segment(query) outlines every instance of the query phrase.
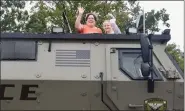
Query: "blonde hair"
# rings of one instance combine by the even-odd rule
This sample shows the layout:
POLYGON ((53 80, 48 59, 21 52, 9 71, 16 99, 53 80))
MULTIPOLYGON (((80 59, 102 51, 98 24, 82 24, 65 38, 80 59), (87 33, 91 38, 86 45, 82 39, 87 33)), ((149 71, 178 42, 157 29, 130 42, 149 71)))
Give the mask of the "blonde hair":
POLYGON ((106 22, 110 23, 110 20, 106 20, 103 22, 103 26, 106 24, 104 23, 108 23, 106 22))
POLYGON ((114 34, 113 28, 111 24, 110 20, 105 20, 103 23, 103 28, 105 32, 105 33, 110 34, 113 32, 114 34), (107 23, 110 24, 111 29, 110 32, 107 32, 104 28, 104 27, 107 23))

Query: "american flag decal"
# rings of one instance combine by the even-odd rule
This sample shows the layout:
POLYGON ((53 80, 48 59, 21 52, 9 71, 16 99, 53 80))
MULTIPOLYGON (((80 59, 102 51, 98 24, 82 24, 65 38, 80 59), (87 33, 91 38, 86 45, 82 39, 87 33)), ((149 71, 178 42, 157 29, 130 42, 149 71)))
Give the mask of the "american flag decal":
POLYGON ((55 66, 76 67, 90 67, 90 50, 56 50, 56 57, 55 66))

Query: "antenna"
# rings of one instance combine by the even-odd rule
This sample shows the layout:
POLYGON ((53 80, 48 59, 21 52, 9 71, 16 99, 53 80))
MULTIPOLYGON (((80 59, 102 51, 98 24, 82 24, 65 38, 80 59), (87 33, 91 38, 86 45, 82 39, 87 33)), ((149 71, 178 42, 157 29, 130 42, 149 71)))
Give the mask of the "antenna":
POLYGON ((63 15, 64 21, 66 24, 68 28, 70 34, 71 33, 72 33, 71 27, 70 27, 68 19, 66 15, 66 12, 63 12, 63 15))
POLYGON ((65 25, 67 25, 69 32, 69 33, 73 33, 72 32, 68 19, 66 15, 66 11, 64 1, 63 4, 64 11, 62 15, 63 15, 63 17, 65 25))

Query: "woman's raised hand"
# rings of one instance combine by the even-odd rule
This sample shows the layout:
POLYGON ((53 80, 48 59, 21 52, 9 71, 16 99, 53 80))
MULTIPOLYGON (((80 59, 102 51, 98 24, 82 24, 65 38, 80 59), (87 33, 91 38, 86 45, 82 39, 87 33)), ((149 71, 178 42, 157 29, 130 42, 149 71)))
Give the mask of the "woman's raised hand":
POLYGON ((84 9, 82 7, 78 7, 78 12, 79 14, 83 14, 84 13, 84 9))

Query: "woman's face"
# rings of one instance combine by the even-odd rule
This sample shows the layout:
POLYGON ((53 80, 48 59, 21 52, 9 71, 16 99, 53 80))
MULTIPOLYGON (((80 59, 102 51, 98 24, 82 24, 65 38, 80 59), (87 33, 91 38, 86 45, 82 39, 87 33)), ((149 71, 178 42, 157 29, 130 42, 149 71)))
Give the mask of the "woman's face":
POLYGON ((86 24, 90 26, 95 26, 96 21, 95 20, 94 16, 93 15, 89 15, 87 19, 86 24))
POLYGON ((111 23, 107 21, 103 23, 103 28, 106 33, 110 33, 112 30, 111 23))

